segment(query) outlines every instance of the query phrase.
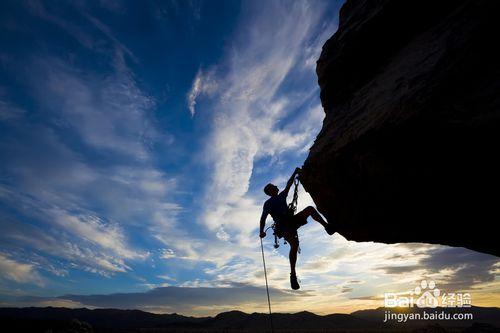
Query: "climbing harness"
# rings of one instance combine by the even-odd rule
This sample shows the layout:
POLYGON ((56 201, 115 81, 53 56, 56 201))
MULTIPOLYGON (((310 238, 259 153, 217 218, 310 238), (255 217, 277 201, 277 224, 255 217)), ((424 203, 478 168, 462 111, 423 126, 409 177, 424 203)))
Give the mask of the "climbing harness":
MULTIPOLYGON (((271 332, 274 333, 274 328, 272 316, 271 304, 269 290, 268 286, 267 273, 266 265, 265 260, 264 250, 262 238, 260 238, 260 240, 262 256, 264 271, 266 287, 267 296, 269 311, 270 324, 271 328, 271 332)), ((269 228, 265 230, 267 231, 270 227, 267 227, 269 228)))

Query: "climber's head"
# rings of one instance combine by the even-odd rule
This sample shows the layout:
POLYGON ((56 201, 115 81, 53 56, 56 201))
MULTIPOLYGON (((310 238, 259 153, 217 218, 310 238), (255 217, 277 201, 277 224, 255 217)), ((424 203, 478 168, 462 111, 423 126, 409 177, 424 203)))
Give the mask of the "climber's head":
POLYGON ((264 193, 265 193, 270 196, 274 196, 278 195, 279 191, 279 188, 273 184, 271 182, 264 187, 264 193))

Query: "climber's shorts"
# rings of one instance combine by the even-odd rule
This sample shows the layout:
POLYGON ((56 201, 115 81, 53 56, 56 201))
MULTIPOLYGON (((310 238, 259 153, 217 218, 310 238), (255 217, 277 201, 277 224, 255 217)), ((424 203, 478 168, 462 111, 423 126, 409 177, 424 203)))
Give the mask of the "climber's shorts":
POLYGON ((280 233, 281 234, 280 238, 283 237, 287 238, 291 237, 295 237, 297 234, 297 230, 303 225, 307 224, 307 218, 308 216, 304 210, 296 214, 279 223, 280 233))

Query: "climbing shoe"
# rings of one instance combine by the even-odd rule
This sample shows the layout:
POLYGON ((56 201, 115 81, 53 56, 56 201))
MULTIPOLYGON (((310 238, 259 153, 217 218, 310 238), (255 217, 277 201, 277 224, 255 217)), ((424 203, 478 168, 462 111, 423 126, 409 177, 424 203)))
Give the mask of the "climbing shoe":
POLYGON ((300 289, 300 286, 297 280, 297 278, 296 274, 291 273, 290 276, 290 281, 291 287, 293 290, 297 290, 300 289))
POLYGON ((328 223, 325 227, 326 232, 330 235, 332 235, 336 232, 332 224, 328 223))

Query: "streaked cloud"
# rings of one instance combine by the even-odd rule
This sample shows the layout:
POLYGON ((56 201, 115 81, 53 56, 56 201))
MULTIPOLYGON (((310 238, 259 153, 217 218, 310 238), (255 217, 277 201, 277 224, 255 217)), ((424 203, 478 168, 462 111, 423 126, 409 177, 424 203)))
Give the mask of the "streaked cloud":
POLYGON ((17 282, 22 284, 27 283, 34 283, 38 285, 43 285, 43 281, 41 277, 36 270, 33 264, 19 262, 0 253, 0 272, 2 272, 0 279, 5 279, 17 282))
POLYGON ((33 82, 34 92, 38 97, 41 104, 54 113, 64 125, 78 132, 85 143, 93 147, 142 159, 146 159, 149 155, 148 146, 154 138, 156 134, 147 113, 154 105, 154 100, 146 95, 137 87, 129 73, 120 71, 106 75, 84 73, 80 70, 55 59, 41 60, 32 65, 39 68, 39 79, 44 81, 43 86, 38 82, 33 82))
POLYGON ((196 109, 195 111, 196 102, 197 98, 202 95, 210 95, 214 94, 217 88, 217 83, 214 77, 214 72, 213 70, 205 72, 200 68, 192 84, 192 86, 187 98, 188 107, 192 117, 195 115, 196 109))
MULTIPOLYGON (((29 58, 18 75, 24 82, 27 96, 36 102, 37 108, 29 113, 16 111, 13 118, 13 110, 22 110, 12 102, 2 102, 2 109, 9 111, 10 133, 0 145, 5 161, 2 167, 4 177, 0 183, 1 200, 15 209, 5 216, 11 223, 3 222, 7 227, 3 236, 11 251, 24 251, 30 249, 50 256, 46 265, 50 265, 56 260, 64 260, 69 270, 79 269, 107 276, 131 270, 130 261, 144 261, 152 254, 134 243, 128 226, 143 225, 148 229, 163 224, 162 216, 169 215, 172 222, 181 208, 168 197, 175 189, 175 180, 156 167, 152 159, 151 146, 159 141, 170 142, 169 133, 159 133, 151 113, 157 103, 138 84, 127 64, 126 57, 133 58, 133 54, 118 40, 107 26, 87 13, 85 17, 101 35, 91 34, 57 15, 57 10, 46 8, 43 4, 27 3, 31 13, 61 28, 72 27, 68 30, 71 36, 98 56, 103 55, 105 66, 96 71, 58 56, 50 55, 29 58), (25 221, 33 219, 38 223, 32 224, 25 221)), ((7 58, 12 69, 21 66, 14 58, 7 58)))
POLYGON ((16 120, 20 119, 24 115, 25 111, 22 109, 8 102, 9 101, 0 100, 0 121, 5 121, 16 120))
POLYGON ((207 154, 211 163, 211 180, 207 187, 207 207, 202 222, 210 229, 216 229, 223 223, 226 231, 238 233, 238 229, 246 231, 255 227, 260 208, 254 198, 247 196, 254 163, 260 159, 272 156, 278 156, 289 151, 302 150, 306 143, 310 143, 320 124, 317 117, 311 117, 307 111, 316 112, 317 108, 305 110, 300 126, 284 127, 281 122, 294 111, 306 96, 299 92, 297 98, 281 93, 280 87, 287 83, 287 78, 293 73, 307 70, 299 63, 303 55, 302 50, 309 44, 321 11, 304 2, 298 2, 289 7, 275 2, 267 2, 266 8, 257 12, 254 8, 246 8, 251 14, 241 25, 241 32, 225 62, 221 67, 230 69, 216 77, 219 84, 219 94, 214 97, 215 101, 213 121, 213 131, 207 147, 207 154), (252 25, 252 30, 245 29, 252 25), (235 219, 235 213, 240 217, 235 219))

